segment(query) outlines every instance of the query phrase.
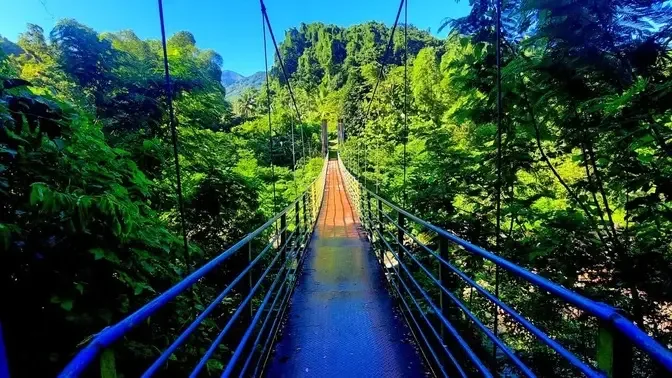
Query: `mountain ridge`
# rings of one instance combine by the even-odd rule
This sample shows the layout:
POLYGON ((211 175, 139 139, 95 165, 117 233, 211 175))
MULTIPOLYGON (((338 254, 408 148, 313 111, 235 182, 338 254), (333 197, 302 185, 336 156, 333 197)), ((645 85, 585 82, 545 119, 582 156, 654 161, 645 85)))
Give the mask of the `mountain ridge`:
POLYGON ((241 80, 245 78, 245 76, 234 71, 228 70, 223 70, 222 72, 221 81, 222 83, 225 87, 233 84, 236 82, 241 80))
POLYGON ((226 97, 228 100, 232 100, 240 96, 246 89, 258 89, 265 82, 265 72, 260 71, 248 76, 244 76, 233 71, 225 70, 222 73, 222 83, 226 90, 226 97))

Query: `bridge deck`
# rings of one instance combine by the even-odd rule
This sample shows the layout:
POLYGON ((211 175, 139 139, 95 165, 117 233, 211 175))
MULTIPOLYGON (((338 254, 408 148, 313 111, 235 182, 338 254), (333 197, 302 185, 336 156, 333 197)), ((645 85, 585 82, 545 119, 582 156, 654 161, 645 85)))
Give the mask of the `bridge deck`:
POLYGON ((316 230, 313 236, 303 272, 300 278, 290 306, 288 320, 267 372, 270 377, 293 377, 304 376, 327 377, 395 377, 424 376, 424 371, 420 357, 413 344, 409 332, 386 289, 383 274, 373 254, 369 252, 369 243, 359 230, 359 226, 347 197, 337 161, 331 160, 328 166, 326 190, 316 230))

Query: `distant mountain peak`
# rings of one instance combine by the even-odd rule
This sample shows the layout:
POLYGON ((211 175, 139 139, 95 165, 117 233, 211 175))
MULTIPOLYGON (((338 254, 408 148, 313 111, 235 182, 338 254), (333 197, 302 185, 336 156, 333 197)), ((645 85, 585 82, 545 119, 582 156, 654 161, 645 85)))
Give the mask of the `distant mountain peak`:
POLYGON ((265 72, 260 71, 249 76, 244 76, 232 71, 224 70, 222 73, 222 83, 226 89, 226 96, 229 101, 236 98, 248 88, 255 89, 261 87, 265 80, 265 72))
POLYGON ((6 38, 1 35, 0 36, 0 50, 4 51, 5 54, 10 55, 20 55, 24 53, 23 49, 19 46, 13 42, 6 38))
POLYGON ((245 78, 246 77, 236 72, 228 70, 223 70, 222 72, 221 81, 222 83, 225 87, 230 85, 245 78))

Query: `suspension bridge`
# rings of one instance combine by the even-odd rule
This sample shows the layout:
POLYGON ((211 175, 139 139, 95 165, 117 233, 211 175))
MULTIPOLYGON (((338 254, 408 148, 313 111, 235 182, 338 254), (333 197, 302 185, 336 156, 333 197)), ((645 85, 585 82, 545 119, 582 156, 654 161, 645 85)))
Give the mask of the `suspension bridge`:
MULTIPOLYGON (((183 280, 119 322, 98 332, 73 358, 60 374, 61 378, 88 375, 115 376, 113 347, 156 313, 170 310, 172 301, 188 301, 190 287, 204 283, 205 276, 235 259, 247 259, 246 265, 190 323, 185 326, 167 348, 160 350, 141 376, 156 376, 177 352, 197 336, 207 318, 226 317, 189 375, 298 377, 303 376, 412 376, 492 376, 532 377, 540 375, 538 367, 521 357, 500 332, 503 317, 530 336, 529 341, 549 349, 577 375, 593 377, 632 377, 635 359, 645 358, 672 375, 672 354, 615 308, 583 296, 426 221, 380 195, 353 172, 335 151, 328 151, 327 130, 323 127, 323 168, 319 176, 284 209, 204 265, 194 270, 183 280), (554 338, 552 330, 544 330, 499 297, 497 289, 487 287, 456 265, 453 258, 457 251, 486 261, 499 271, 508 273, 528 287, 578 310, 586 323, 595 324, 595 356, 578 355, 554 338), (466 290, 477 293, 495 309, 489 319, 474 313, 461 294, 466 290), (230 314, 217 313, 223 302, 237 303, 230 314), (215 371, 207 364, 217 358, 222 371, 215 371)), ((301 118, 264 3, 260 1, 264 32, 264 52, 268 31, 300 124, 301 118)), ((167 91, 171 88, 162 5, 159 0, 167 91)), ((402 11, 407 25, 407 3, 401 0, 386 51, 390 48, 402 11)), ((176 130, 171 104, 171 121, 178 179, 178 193, 181 200, 176 130)), ((0 341, 0 377, 8 377, 3 347, 0 341)), ((339 124, 338 139, 343 142, 347 134, 339 124)), ((270 131, 270 90, 267 86, 270 131)), ((404 152, 404 186, 406 182, 406 156, 404 152)), ((384 64, 380 64, 379 79, 384 75, 384 64)), ((501 89, 498 85, 498 102, 501 108, 501 89)), ((296 150, 291 149, 296 167, 296 150)), ((501 16, 498 8, 497 31, 501 16)), ((374 101, 377 83, 370 101, 374 101)), ((269 140, 271 152, 275 141, 269 140)))
POLYGON ((503 313, 534 336, 537 343, 548 347, 580 373, 590 377, 631 377, 634 353, 642 353, 672 373, 672 353, 646 334, 614 308, 587 298, 522 268, 417 217, 369 190, 349 172, 341 159, 326 157, 321 175, 290 205, 259 228, 121 322, 103 330, 81 350, 59 376, 78 377, 99 365, 104 375, 105 363, 97 363, 114 344, 213 270, 238 254, 246 255, 250 262, 146 370, 143 376, 154 376, 177 350, 236 288, 243 288, 243 299, 189 376, 199 376, 228 333, 238 332, 238 341, 228 339, 229 358, 224 362, 223 376, 375 376, 537 376, 534 366, 528 366, 491 328, 475 315, 453 290, 458 280, 484 296, 503 313), (597 335, 597 355, 592 358, 575 355, 452 263, 450 252, 455 246, 496 265, 531 285, 584 312, 600 324, 597 335), (475 346, 474 334, 460 331, 465 323, 471 323, 495 346, 507 362, 494 366, 489 351, 475 346), (438 301, 420 285, 416 273, 422 273, 441 294, 438 301), (435 234, 437 242, 428 243, 420 240, 419 229, 435 234), (259 251, 253 250, 255 240, 269 241, 259 251), (263 271, 257 269, 264 259, 271 260, 263 271), (263 298, 255 304, 251 299, 261 292, 263 298), (431 266, 439 264, 438 276, 431 266), (421 307, 421 299, 431 308, 421 307), (429 320, 431 313, 439 322, 429 320))

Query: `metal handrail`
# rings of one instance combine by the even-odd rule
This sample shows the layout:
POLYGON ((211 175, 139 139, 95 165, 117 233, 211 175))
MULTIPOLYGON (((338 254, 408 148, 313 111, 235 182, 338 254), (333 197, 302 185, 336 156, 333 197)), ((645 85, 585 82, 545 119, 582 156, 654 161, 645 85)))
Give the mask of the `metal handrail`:
MULTIPOLYGON (((610 374, 612 366, 600 366, 600 360, 597 368, 585 362, 579 357, 569 351, 512 308, 478 284, 445 258, 420 241, 399 222, 395 222, 392 216, 382 210, 382 204, 396 213, 402 221, 409 220, 421 227, 437 234, 440 241, 449 241, 470 253, 488 260, 518 277, 599 319, 609 332, 635 346, 668 371, 672 373, 672 352, 659 343, 612 307, 604 303, 594 301, 519 266, 497 255, 467 241, 416 216, 385 199, 362 185, 347 169, 339 155, 339 166, 342 171, 346 185, 346 190, 362 222, 369 232, 375 249, 376 242, 382 242, 381 247, 391 253, 413 283, 415 280, 403 260, 390 244, 381 232, 382 217, 402 235, 407 236, 422 249, 438 260, 441 266, 456 275, 511 317, 547 346, 587 376, 596 377, 604 377, 606 369, 610 374), (371 201, 377 202, 376 211, 371 210, 371 201), (373 213, 377 214, 378 220, 372 219, 373 213)), ((387 232, 401 249, 468 318, 494 343, 509 357, 525 376, 534 376, 531 370, 507 348, 505 343, 485 327, 451 291, 447 288, 404 246, 403 237, 395 237, 387 232)), ((397 278, 405 286, 399 271, 393 266, 397 278)), ((436 306, 428 296, 426 301, 432 306, 436 306)), ((405 307, 407 304, 400 292, 400 297, 405 307)), ((418 287, 423 296, 426 294, 422 288, 418 287)), ((612 358, 611 363, 619 363, 612 358)), ((439 311, 439 318, 444 321, 439 311)), ((381 262, 384 264, 381 251, 381 262)), ((434 328, 428 323, 429 328, 434 328)))
POLYGON ((0 378, 9 378, 9 364, 6 351, 5 345, 3 339, 2 325, 0 323, 0 378))
MULTIPOLYGON (((486 327, 468 308, 465 304, 457 298, 453 293, 442 285, 439 279, 436 278, 417 258, 411 251, 402 244, 397 244, 403 249, 405 254, 409 256, 423 271, 440 289, 445 295, 449 297, 454 304, 460 308, 465 315, 494 343, 504 352, 525 375, 529 377, 534 375, 515 354, 511 349, 495 336, 493 332, 486 327)), ((402 265, 406 273, 411 277, 410 273, 406 267, 402 265)), ((397 254, 392 251, 397 259, 397 254)))
MULTIPOLYGON (((487 377, 492 377, 492 376, 485 365, 469 346, 467 342, 462 337, 459 332, 445 316, 441 312, 438 306, 432 301, 427 292, 423 290, 419 283, 412 276, 405 265, 402 262, 400 265, 409 276, 410 280, 413 284, 421 293, 424 298, 430 305, 437 315, 444 326, 448 328, 449 333, 456 339, 461 348, 465 351, 469 358, 483 375, 487 377)), ((397 262, 401 261, 398 255, 383 236, 378 229, 373 229, 375 231, 392 254, 397 262)), ((409 295, 413 296, 411 291, 403 280, 400 280, 409 295)), ((400 275, 398 270, 394 265, 392 260, 388 258, 388 259, 399 277, 400 275)), ((457 361, 451 358, 452 359, 457 365, 457 361)))
MULTIPOLYGON (((282 245, 275 251, 276 255, 265 271, 256 282, 220 334, 204 357, 196 367, 192 376, 198 373, 228 330, 254 295, 264 279, 281 256, 285 258, 280 269, 276 273, 276 281, 284 270, 286 274, 291 269, 286 269, 287 257, 294 258, 307 247, 309 237, 313 230, 322 201, 324 190, 328 160, 325 158, 321 173, 293 202, 261 226, 241 239, 233 245, 192 273, 175 285, 127 317, 117 323, 102 330, 73 358, 59 375, 59 377, 76 377, 82 375, 104 349, 109 347, 168 303, 191 287, 215 268, 248 245, 255 239, 280 221, 281 225, 255 259, 251 260, 248 265, 177 338, 158 358, 142 376, 150 377, 160 369, 171 355, 230 292, 232 288, 250 274, 250 270, 273 248, 277 240, 281 239, 282 245), (288 228, 287 219, 290 214, 294 214, 294 231, 287 235, 288 228), (302 213, 304 233, 296 233, 301 227, 302 213), (288 246, 293 246, 292 252, 287 253, 288 246), (306 203, 310 200, 310 206, 306 203)), ((272 285, 265 295, 270 298, 276 285, 272 285)), ((251 332, 256 324, 254 317, 247 330, 251 332)), ((257 310, 257 315, 264 311, 260 306, 257 310)), ((284 299, 280 305, 284 306, 288 303, 284 299)), ((285 274, 285 281, 289 275, 285 274)), ((249 336, 247 332, 245 342, 249 336)), ((235 358, 239 357, 239 350, 235 358)))
MULTIPOLYGON (((552 349, 562 355, 569 355, 571 360, 577 364, 585 364, 573 355, 561 345, 547 335, 541 330, 528 321, 520 314, 505 303, 500 300, 469 277, 466 274, 450 263, 417 239, 414 235, 393 221, 386 213, 382 212, 394 226, 401 230, 404 234, 408 236, 418 245, 438 260, 452 272, 457 275, 471 287, 475 289, 493 303, 495 303, 514 319, 531 333, 541 340, 552 349)), ((444 286, 439 284, 439 288, 448 295, 451 300, 480 328, 485 327, 471 312, 465 311, 466 306, 460 301, 444 286)), ((509 353, 508 348, 503 350, 527 376, 531 376, 509 353)), ((494 335, 488 330, 483 330, 489 338, 501 348, 501 341, 495 341, 494 335)), ((425 267, 416 260, 413 254, 408 251, 410 257, 429 275, 425 267)), ((403 245, 399 245, 406 250, 407 250, 403 245)), ((586 368, 590 371, 590 366, 586 368)))

